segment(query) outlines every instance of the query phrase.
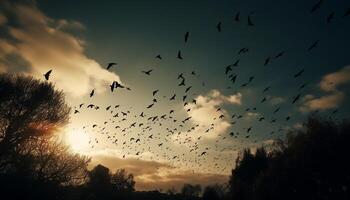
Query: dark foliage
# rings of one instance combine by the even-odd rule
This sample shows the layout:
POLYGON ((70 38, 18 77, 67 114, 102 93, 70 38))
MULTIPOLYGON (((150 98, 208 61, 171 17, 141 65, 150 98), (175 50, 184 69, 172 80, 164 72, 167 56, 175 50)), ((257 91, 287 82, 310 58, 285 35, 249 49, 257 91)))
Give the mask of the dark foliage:
POLYGON ((310 118, 305 127, 301 130, 289 133, 287 137, 286 141, 277 141, 275 149, 268 154, 263 148, 259 149, 255 155, 248 150, 244 151, 241 157, 238 158, 236 168, 232 171, 232 175, 230 179, 230 191, 232 199, 261 199, 265 200, 282 199, 349 199, 350 175, 350 164, 348 161, 348 150, 347 145, 350 138, 350 122, 344 122, 339 124, 314 118, 310 118))

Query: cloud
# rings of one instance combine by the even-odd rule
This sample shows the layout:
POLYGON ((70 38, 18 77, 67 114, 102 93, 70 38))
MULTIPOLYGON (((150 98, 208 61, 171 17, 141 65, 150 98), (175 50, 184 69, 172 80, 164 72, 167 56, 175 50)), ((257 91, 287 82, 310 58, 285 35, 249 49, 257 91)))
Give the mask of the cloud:
POLYGON ((242 94, 240 93, 235 94, 227 96, 224 95, 218 90, 215 89, 210 91, 207 95, 200 95, 196 97, 196 104, 192 103, 185 107, 184 108, 185 110, 190 109, 190 111, 186 113, 190 118, 191 122, 195 125, 199 125, 195 130, 190 132, 191 133, 185 132, 181 133, 181 137, 175 136, 175 140, 179 143, 184 143, 187 139, 192 138, 193 139, 203 135, 204 138, 211 139, 215 138, 219 135, 226 132, 231 126, 231 125, 227 119, 227 111, 222 107, 220 111, 216 110, 224 104, 238 105, 242 105, 242 94), (219 118, 220 115, 224 115, 224 118, 219 118), (204 134, 209 128, 211 130, 205 134, 204 134), (214 124, 213 126, 210 124, 214 124))
POLYGON ((325 91, 326 92, 336 91, 338 86, 342 84, 344 84, 350 81, 350 66, 347 66, 342 69, 336 72, 328 74, 325 76, 324 76, 319 85, 321 90, 325 91))
POLYGON ((203 96, 204 95, 200 95, 195 98, 196 100, 196 104, 192 103, 189 103, 189 105, 185 107, 185 111, 189 108, 192 109, 188 113, 188 114, 195 123, 204 124, 212 123, 213 121, 213 117, 218 117, 222 114, 226 114, 227 113, 225 109, 221 108, 221 112, 217 112, 217 108, 226 103, 229 104, 237 105, 241 105, 242 103, 242 94, 240 93, 228 96, 222 95, 219 90, 214 89, 210 91, 207 95, 203 96))
POLYGON ((254 112, 247 112, 245 115, 245 119, 250 120, 258 118, 260 115, 260 113, 254 112))
POLYGON ((339 86, 346 83, 350 81, 350 66, 347 66, 336 72, 328 74, 324 76, 319 84, 321 91, 328 93, 324 96, 318 97, 313 96, 315 95, 308 94, 303 97, 302 104, 299 108, 300 112, 305 112, 317 110, 324 110, 336 108, 344 101, 345 95, 343 92, 338 90, 339 86))
POLYGON ((109 168, 113 171, 123 168, 127 170, 128 172, 133 174, 136 182, 135 186, 137 190, 148 190, 161 189, 165 190, 173 187, 178 190, 186 183, 195 184, 208 185, 216 183, 226 183, 228 180, 228 176, 224 175, 205 173, 196 173, 192 171, 188 170, 177 170, 172 166, 168 164, 163 163, 154 161, 148 161, 136 159, 123 159, 116 157, 105 156, 99 155, 101 156, 94 156, 91 163, 90 168, 91 168, 98 164, 101 164, 109 168))
POLYGON ((57 20, 49 18, 43 13, 33 4, 27 4, 9 3, 6 1, 0 4, 8 12, 8 16, 0 17, 0 28, 7 31, 7 37, 0 40, 0 72, 12 72, 29 74, 42 79, 45 72, 53 68, 53 71, 50 80, 54 82, 58 88, 74 96, 80 96, 86 94, 94 88, 98 91, 104 91, 113 80, 121 81, 119 76, 108 71, 101 67, 99 63, 85 55, 84 50, 84 41, 71 33, 66 29, 84 29, 83 25, 75 21, 68 21, 63 19, 57 20), (18 67, 19 63, 11 61, 19 59, 9 59, 14 57, 22 59, 25 66, 18 67), (5 26, 6 20, 11 20, 16 22, 16 26, 5 26))
POLYGON ((343 100, 345 96, 344 93, 337 91, 336 92, 317 98, 313 98, 304 102, 300 109, 302 112, 318 110, 325 110, 335 108, 337 108, 339 105, 343 100))
POLYGON ((271 97, 270 100, 271 105, 277 105, 282 103, 285 102, 285 99, 281 97, 271 97))

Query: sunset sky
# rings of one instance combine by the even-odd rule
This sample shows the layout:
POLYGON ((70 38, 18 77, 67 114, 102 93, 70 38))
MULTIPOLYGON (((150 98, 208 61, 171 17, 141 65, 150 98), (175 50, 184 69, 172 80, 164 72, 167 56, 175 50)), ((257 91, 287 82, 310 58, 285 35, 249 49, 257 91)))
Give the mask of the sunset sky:
POLYGON ((245 148, 253 148, 271 144, 273 139, 285 137, 288 130, 303 128, 303 122, 311 112, 326 118, 340 119, 349 117, 350 66, 349 53, 350 16, 343 16, 350 5, 350 1, 325 1, 317 11, 309 13, 316 1, 312 0, 284 1, 239 0, 225 1, 166 1, 162 0, 140 1, 85 1, 52 0, 20 1, 0 0, 0 72, 31 75, 45 81, 43 74, 52 69, 49 81, 55 84, 56 88, 65 91, 67 103, 72 107, 70 123, 60 133, 74 152, 92 157, 91 166, 101 163, 113 170, 124 168, 135 175, 137 190, 167 189, 173 186, 178 188, 185 183, 224 183, 230 174, 239 151, 245 148), (120 88, 110 91, 110 86, 114 80, 131 89, 120 88), (178 86, 182 79, 177 78, 182 72, 186 86, 178 86), (231 66, 232 70, 225 74, 226 67, 238 61, 237 66, 231 66), (106 66, 112 62, 118 63, 107 71, 106 66), (184 42, 185 32, 189 32, 188 42, 184 42), (248 26, 248 15, 255 26, 248 26), (334 17, 327 23, 327 18, 335 11, 334 17), (230 80, 230 75, 237 76, 235 83, 230 80), (245 53, 237 53, 243 48, 250 49, 245 53), (221 21, 221 33, 216 27, 221 21), (176 58, 179 50, 183 59, 176 58), (168 100, 176 93, 175 101, 168 100), (316 48, 308 50, 317 41, 316 48), (152 69, 150 75, 142 73, 152 69), (234 20, 239 12, 239 21, 234 20), (161 55, 162 59, 156 59, 156 55, 161 55), (280 58, 275 56, 284 51, 280 58), (160 90, 153 96, 154 90, 160 90), (86 107, 93 103, 93 108, 86 107), (94 95, 89 97, 93 89, 94 95))

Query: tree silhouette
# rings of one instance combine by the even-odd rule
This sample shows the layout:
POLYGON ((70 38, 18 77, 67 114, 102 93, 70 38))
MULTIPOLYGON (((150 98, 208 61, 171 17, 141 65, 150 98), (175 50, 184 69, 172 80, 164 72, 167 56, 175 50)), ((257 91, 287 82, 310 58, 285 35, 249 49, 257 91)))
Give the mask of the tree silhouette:
POLYGON ((126 193, 130 193, 134 191, 135 189, 134 190, 135 183, 134 178, 132 174, 128 174, 126 170, 124 169, 118 169, 111 177, 111 182, 114 188, 117 192, 126 193))
POLYGON ((8 160, 5 158, 14 153, 16 153, 17 147, 23 144, 28 140, 36 138, 50 133, 68 123, 70 109, 65 103, 63 92, 55 90, 52 84, 45 82, 41 82, 30 77, 18 76, 14 76, 6 74, 1 74, 0 77, 0 155, 0 169, 6 167, 8 160))
POLYGON ((21 199, 25 198, 34 199, 49 199, 63 197, 64 193, 62 191, 66 186, 82 183, 86 176, 86 169, 89 159, 82 156, 72 154, 67 147, 59 143, 53 133, 68 122, 70 108, 66 105, 63 93, 54 89, 53 85, 49 83, 36 80, 30 77, 20 76, 14 76, 6 74, 0 74, 0 185, 0 191, 3 197, 11 195, 11 199, 21 199))
POLYGON ((89 180, 87 184, 88 188, 90 194, 88 195, 90 199, 106 199, 121 198, 125 198, 131 195, 134 190, 135 183, 133 179, 133 175, 127 173, 126 169, 118 169, 115 173, 111 173, 109 169, 102 165, 96 165, 89 173, 89 180))
POLYGON ((225 188, 221 185, 216 184, 214 185, 210 185, 205 187, 204 190, 202 199, 205 200, 221 200, 225 198, 226 193, 225 188))
POLYGON ((189 200, 198 199, 201 192, 201 186, 197 184, 198 185, 185 184, 184 185, 181 190, 181 194, 183 195, 184 199, 189 200))
POLYGON ((327 121, 311 117, 306 124, 304 128, 289 132, 285 141, 280 140, 276 142, 275 147, 268 155, 265 150, 259 149, 255 155, 246 150, 237 160, 236 168, 232 171, 232 175, 230 179, 230 191, 232 199, 267 199, 271 200, 278 199, 349 199, 350 177, 350 165, 347 161, 348 151, 347 145, 350 138, 350 124, 348 120, 337 124, 331 121, 327 121))

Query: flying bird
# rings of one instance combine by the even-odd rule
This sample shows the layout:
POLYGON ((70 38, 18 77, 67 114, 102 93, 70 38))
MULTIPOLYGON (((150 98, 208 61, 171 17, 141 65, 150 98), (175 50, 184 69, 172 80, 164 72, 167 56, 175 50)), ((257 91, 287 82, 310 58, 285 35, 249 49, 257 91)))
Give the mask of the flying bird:
POLYGON ((232 71, 231 65, 228 65, 225 70, 225 74, 228 74, 229 71, 232 71))
POLYGON ((153 108, 154 103, 150 104, 148 107, 147 105, 147 109, 151 108, 152 106, 153 108))
POLYGON ((155 96, 158 92, 160 90, 156 89, 158 90, 154 90, 152 93, 153 96, 155 96))
POLYGON ((285 53, 285 51, 283 51, 279 53, 275 56, 275 60, 276 59, 283 56, 285 53))
POLYGON ((216 27, 219 33, 220 31, 221 33, 221 22, 219 22, 216 27))
POLYGON ((264 61, 264 66, 268 65, 270 61, 270 57, 266 58, 265 63, 264 61))
POLYGON ((238 12, 235 17, 235 21, 238 22, 239 22, 240 18, 240 12, 238 12))
POLYGON ((319 9, 323 1, 324 0, 319 0, 312 8, 310 12, 310 13, 314 13, 315 11, 319 9))
POLYGON ((330 23, 333 18, 334 18, 335 12, 331 12, 327 18, 327 23, 330 23))
POLYGON ((304 69, 301 70, 293 76, 295 77, 293 78, 296 78, 300 76, 304 73, 304 69))
POLYGON ((152 69, 147 71, 141 71, 145 74, 148 75, 150 75, 150 73, 154 70, 152 69))
POLYGON ((344 18, 350 15, 350 8, 348 8, 342 17, 344 18))
POLYGON ((182 60, 183 58, 181 54, 181 51, 179 49, 177 56, 177 58, 182 60))
POLYGON ((161 55, 158 55, 154 58, 161 60, 162 59, 161 55))
POLYGON ((90 98, 91 97, 94 95, 95 89, 93 89, 90 94, 90 98))
POLYGON ((107 67, 105 68, 108 70, 113 66, 118 64, 116 63, 108 63, 107 67))
POLYGON ((48 80, 49 80, 49 78, 52 72, 52 70, 50 70, 44 74, 45 79, 48 80))
POLYGON ((192 87, 193 86, 188 86, 190 87, 186 88, 185 93, 187 93, 192 87))
POLYGON ((299 94, 295 97, 294 98, 292 102, 292 104, 296 103, 300 98, 301 94, 299 94))
POLYGON ((115 82, 113 81, 114 82, 110 85, 111 91, 112 92, 113 92, 115 87, 115 82))
POLYGON ((176 94, 175 94, 169 99, 171 100, 175 100, 176 94))
POLYGON ((178 75, 177 79, 181 79, 180 78, 184 79, 183 74, 184 73, 182 73, 178 75))
POLYGON ((184 37, 185 39, 184 38, 185 44, 188 40, 189 36, 189 32, 186 32, 184 37))
POLYGON ((308 49, 308 51, 310 51, 315 48, 316 48, 319 42, 319 40, 316 40, 308 49))
POLYGON ((248 26, 254 26, 254 25, 249 15, 248 17, 248 26))
POLYGON ((185 86, 185 79, 182 79, 181 83, 177 86, 185 86))
POLYGON ((270 88, 271 87, 266 87, 263 91, 263 93, 267 92, 270 88))

